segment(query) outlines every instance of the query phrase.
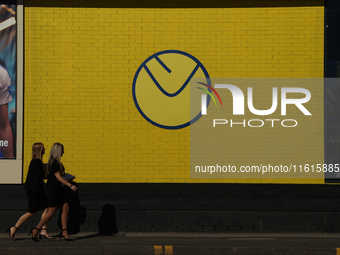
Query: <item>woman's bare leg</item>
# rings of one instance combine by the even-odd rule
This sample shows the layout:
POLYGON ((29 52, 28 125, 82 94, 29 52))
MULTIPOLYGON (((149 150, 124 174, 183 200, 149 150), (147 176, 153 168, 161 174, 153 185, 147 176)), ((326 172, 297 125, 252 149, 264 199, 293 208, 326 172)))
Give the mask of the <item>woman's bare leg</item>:
POLYGON ((41 220, 38 224, 35 229, 32 230, 33 238, 36 238, 40 229, 54 216, 57 209, 57 207, 50 207, 49 209, 48 207, 48 211, 41 220))
POLYGON ((65 230, 67 231, 63 231, 62 234, 65 238, 66 239, 68 239, 69 238, 67 229, 68 219, 69 207, 68 203, 65 203, 62 208, 62 213, 61 217, 62 227, 63 230, 65 230))
MULTIPOLYGON (((40 234, 41 235, 45 236, 48 239, 52 239, 52 237, 50 237, 47 231, 47 224, 43 225, 41 229, 40 234)), ((47 208, 46 207, 41 216, 41 219, 43 219, 48 212, 49 209, 47 208)), ((52 218, 54 216, 53 214, 52 218)))
POLYGON ((17 230, 17 228, 18 228, 30 218, 36 214, 34 213, 26 212, 28 213, 23 214, 19 219, 14 226, 10 227, 10 235, 12 239, 15 239, 15 237, 14 237, 17 230))

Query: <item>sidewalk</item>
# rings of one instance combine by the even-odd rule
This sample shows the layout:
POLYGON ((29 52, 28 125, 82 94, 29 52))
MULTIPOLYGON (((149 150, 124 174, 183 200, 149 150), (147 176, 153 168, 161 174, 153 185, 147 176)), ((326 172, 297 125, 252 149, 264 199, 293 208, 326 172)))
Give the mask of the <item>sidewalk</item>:
POLYGON ((69 237, 74 238, 74 242, 59 241, 58 234, 49 234, 55 237, 51 240, 44 239, 37 243, 32 241, 30 237, 25 234, 18 232, 16 236, 16 241, 11 241, 6 233, 0 233, 0 255, 10 255, 31 254, 38 255, 42 254, 53 255, 57 254, 74 255, 82 254, 87 255, 107 254, 122 255, 186 255, 190 254, 201 255, 266 255, 335 255, 340 254, 336 248, 340 248, 340 234, 304 233, 299 234, 257 233, 189 233, 120 233, 110 236, 101 236, 96 233, 80 233, 69 237))

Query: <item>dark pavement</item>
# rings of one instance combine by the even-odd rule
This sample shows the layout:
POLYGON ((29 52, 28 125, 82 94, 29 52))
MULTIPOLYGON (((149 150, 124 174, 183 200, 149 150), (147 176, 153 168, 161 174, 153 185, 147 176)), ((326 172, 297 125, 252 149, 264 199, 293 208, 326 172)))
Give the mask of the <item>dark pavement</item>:
POLYGON ((339 254, 336 248, 340 247, 340 234, 304 233, 299 234, 255 233, 190 233, 119 233, 115 235, 107 236, 103 236, 96 233, 81 233, 69 236, 75 240, 72 242, 60 241, 56 233, 51 235, 55 238, 51 240, 44 239, 36 243, 26 234, 18 232, 16 236, 16 241, 11 241, 6 233, 0 233, 0 255, 29 254, 35 255, 44 254, 52 255, 57 254, 97 254, 138 255, 183 255, 187 254, 204 255, 210 254, 217 255, 226 255, 230 254, 245 255, 258 255, 262 254, 271 255, 285 255, 289 254, 294 255, 334 255, 339 254))

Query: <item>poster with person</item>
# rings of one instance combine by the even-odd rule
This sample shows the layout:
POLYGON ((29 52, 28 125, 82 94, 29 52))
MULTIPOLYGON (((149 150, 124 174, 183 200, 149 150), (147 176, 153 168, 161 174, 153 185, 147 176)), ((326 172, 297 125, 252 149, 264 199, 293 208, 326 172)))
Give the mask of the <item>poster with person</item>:
POLYGON ((16 138, 16 78, 17 70, 16 59, 17 43, 16 6, 15 1, 6 1, 6 3, 0 3, 0 159, 16 159, 16 153, 15 142, 16 138))

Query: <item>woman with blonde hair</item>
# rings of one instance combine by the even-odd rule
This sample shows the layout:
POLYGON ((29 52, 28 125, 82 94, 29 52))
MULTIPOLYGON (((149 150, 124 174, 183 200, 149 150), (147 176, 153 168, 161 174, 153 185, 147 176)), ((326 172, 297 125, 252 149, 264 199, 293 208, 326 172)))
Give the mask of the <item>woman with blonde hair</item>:
POLYGON ((39 223, 35 228, 31 230, 32 240, 38 241, 37 236, 42 227, 51 219, 56 212, 57 208, 60 207, 62 211, 61 219, 62 225, 62 230, 60 234, 60 241, 62 237, 67 241, 70 241, 67 230, 67 226, 69 207, 68 203, 66 199, 66 191, 65 187, 68 187, 75 192, 78 188, 67 181, 62 177, 65 173, 65 168, 61 162, 61 158, 64 153, 64 146, 59 143, 55 143, 51 149, 47 167, 48 171, 48 177, 47 188, 46 192, 48 201, 48 213, 44 215, 39 223))
MULTIPOLYGON (((45 171, 42 159, 45 153, 45 149, 43 143, 34 143, 32 147, 32 159, 30 163, 28 172, 24 188, 26 191, 28 198, 28 212, 21 216, 15 225, 7 229, 9 236, 12 240, 15 240, 15 234, 19 227, 35 214, 38 210, 43 210, 42 219, 48 211, 47 204, 47 199, 45 193, 44 184, 43 179, 45 175, 45 171)), ((47 239, 53 238, 48 235, 46 225, 44 225, 39 234, 40 239, 43 237, 47 239)))

